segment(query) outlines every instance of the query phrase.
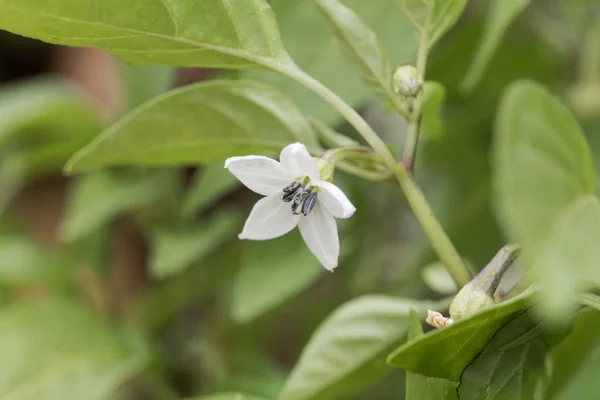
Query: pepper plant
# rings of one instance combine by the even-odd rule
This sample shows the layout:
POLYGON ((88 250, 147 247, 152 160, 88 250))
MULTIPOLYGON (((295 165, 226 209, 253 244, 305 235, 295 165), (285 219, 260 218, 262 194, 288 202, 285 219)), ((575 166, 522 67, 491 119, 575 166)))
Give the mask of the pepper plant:
MULTIPOLYGON (((0 399, 196 398, 208 400, 427 399, 597 399, 600 392, 594 373, 599 367, 600 203, 596 195, 594 154, 600 108, 600 8, 592 1, 487 0, 435 0, 0 0, 0 29, 52 44, 103 48, 141 74, 146 65, 213 69, 212 79, 150 94, 95 136, 74 144, 59 135, 51 143, 67 143, 61 161, 72 184, 60 235, 67 250, 41 272, 34 266, 52 259, 6 225, 0 256, 16 247, 29 271, 2 266, 2 283, 9 294, 0 315, 0 399), (109 298, 102 262, 116 215, 129 214, 150 248, 143 289, 101 311, 86 304, 99 291, 109 298), (17 301, 12 291, 40 280, 45 288, 42 299, 17 301), (192 181, 186 179, 187 167, 197 168, 192 181), (257 200, 239 182, 264 198, 257 200)), ((84 115, 75 100, 59 126, 84 115)), ((0 148, 20 128, 0 128, 0 148)), ((14 172, 6 186, 16 195, 21 174, 14 172)), ((20 116, 9 108, 0 114, 7 125, 20 116)), ((3 162, 8 172, 24 164, 3 162)), ((89 126, 103 124, 89 115, 89 126)), ((142 82, 152 85, 157 75, 142 82)))

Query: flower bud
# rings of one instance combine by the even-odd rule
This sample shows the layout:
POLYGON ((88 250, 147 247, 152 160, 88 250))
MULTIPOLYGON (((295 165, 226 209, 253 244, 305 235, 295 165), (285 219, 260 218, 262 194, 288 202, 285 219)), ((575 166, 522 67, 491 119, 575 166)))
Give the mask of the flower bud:
POLYGON ((405 65, 397 68, 393 75, 393 89, 395 93, 407 97, 416 97, 421 92, 423 85, 423 78, 415 67, 411 65, 405 65))

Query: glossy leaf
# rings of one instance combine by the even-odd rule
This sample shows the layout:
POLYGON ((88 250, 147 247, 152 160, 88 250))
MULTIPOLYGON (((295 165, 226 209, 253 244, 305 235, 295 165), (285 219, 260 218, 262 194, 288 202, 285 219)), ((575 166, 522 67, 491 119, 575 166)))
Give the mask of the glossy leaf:
POLYGON ((270 87, 257 82, 216 80, 174 90, 143 105, 106 131, 90 144, 75 155, 68 163, 67 170, 73 172, 119 164, 174 165, 205 163, 231 156, 279 151, 287 144, 298 141, 313 149, 318 147, 314 133, 302 114, 286 96, 270 87))
POLYGON ((82 176, 76 182, 72 190, 66 214, 62 223, 61 232, 63 239, 70 242, 83 238, 92 233, 101 226, 126 211, 152 203, 164 195, 165 180, 170 180, 170 175, 165 171, 150 172, 146 171, 122 171, 116 172, 104 171, 82 176))
POLYGON ((4 310, 0 314, 0 350, 3 355, 0 363, 3 372, 0 378, 0 397, 7 399, 30 399, 43 400, 58 399, 69 400, 92 399, 99 400, 109 398, 124 380, 141 371, 148 364, 149 353, 139 337, 114 330, 111 326, 79 306, 62 301, 47 300, 41 303, 16 305, 4 310))
POLYGON ((376 35, 368 26, 363 23, 359 17, 353 10, 337 0, 315 0, 315 3, 331 28, 343 51, 359 70, 363 78, 380 97, 386 102, 398 105, 403 109, 392 89, 392 68, 389 58, 376 35))
MULTIPOLYGON (((331 89, 353 107, 358 108, 374 98, 373 90, 365 84, 355 66, 348 62, 340 50, 338 44, 332 37, 330 28, 312 1, 271 0, 271 4, 276 13, 285 47, 299 66, 305 71, 331 89)), ((344 0, 343 4, 352 10, 378 37, 384 48, 388 49, 392 66, 410 62, 416 50, 416 39, 412 34, 412 28, 399 9, 398 4, 393 1, 379 2, 375 8, 371 2, 363 0, 344 0)), ((308 115, 317 118, 330 125, 334 126, 341 122, 341 116, 334 109, 313 93, 295 82, 281 75, 264 72, 250 71, 244 75, 270 83, 282 90, 308 115)))
POLYGON ((487 66, 492 58, 494 53, 499 45, 505 32, 509 26, 525 9, 530 4, 531 0, 492 0, 489 5, 489 10, 485 22, 483 35, 479 43, 472 62, 470 64, 469 69, 461 85, 462 89, 468 92, 472 91, 481 79, 487 66))
MULTIPOLYGON (((406 376, 406 400, 458 400, 456 386, 453 382, 444 379, 428 377, 407 371, 406 376)), ((413 310, 410 311, 410 322, 408 336, 408 342, 423 336, 423 330, 421 325, 421 321, 418 314, 413 310)))
POLYGON ((456 22, 462 13, 466 5, 466 0, 397 0, 400 4, 405 14, 410 21, 420 37, 426 37, 430 47, 434 45, 456 22))
POLYGON ((240 214, 228 212, 222 212, 207 220, 201 221, 197 227, 181 229, 161 230, 154 235, 150 263, 150 271, 155 278, 162 279, 182 272, 193 263, 204 258, 237 234, 241 226, 240 214))
POLYGON ((499 330, 489 342, 482 353, 463 372, 458 390, 459 397, 464 399, 483 400, 544 399, 549 384, 550 374, 550 365, 546 365, 546 355, 548 347, 542 335, 543 331, 532 320, 530 315, 523 313, 499 330))
POLYGON ((525 293, 517 297, 481 311, 467 318, 462 319, 449 326, 431 332, 398 348, 389 355, 388 362, 394 366, 427 376, 442 378, 458 382, 463 370, 483 349, 492 336, 505 324, 528 307, 531 294, 525 293))
POLYGON ((426 81, 424 85, 424 93, 422 110, 421 129, 421 133, 434 139, 440 139, 442 132, 441 110, 446 94, 445 88, 439 82, 426 81))
POLYGON ((597 244, 600 233, 600 202, 595 196, 583 196, 575 201, 556 217, 547 241, 532 269, 533 276, 540 281, 540 294, 543 301, 541 305, 544 309, 546 315, 555 320, 560 321, 567 317, 570 312, 575 311, 577 293, 591 284, 600 285, 600 271, 597 266, 600 258, 600 249, 597 244))
POLYGON ((367 295, 355 299, 342 305, 327 318, 314 333, 301 355, 290 375, 280 396, 280 400, 331 399, 341 399, 364 388, 383 375, 386 370, 385 357, 391 349, 403 341, 407 334, 409 311, 413 307, 423 318, 427 307, 432 305, 381 295, 367 295))
POLYGON ((494 167, 498 221, 506 233, 510 242, 521 244, 534 258, 552 226, 554 218, 574 200, 582 195, 593 193, 595 176, 592 156, 584 135, 569 110, 544 88, 534 82, 520 81, 509 86, 502 98, 498 115, 495 134, 496 138, 494 167))
POLYGON ((295 231, 275 240, 265 241, 251 241, 244 243, 241 264, 233 283, 232 314, 234 319, 241 323, 247 322, 265 313, 310 286, 324 270, 318 261, 310 252, 302 240, 298 232, 295 231))
POLYGON ((598 333, 600 330, 600 314, 596 309, 585 308, 578 313, 573 328, 566 338, 551 350, 551 357, 553 369, 548 393, 559 393, 564 386, 576 372, 579 366, 583 364, 585 360, 591 358, 590 349, 595 347, 599 343, 600 337, 598 333))
POLYGON ((229 68, 253 67, 266 61, 288 62, 288 58, 282 46, 274 16, 266 0, 179 0, 161 1, 131 0, 124 3, 118 0, 101 1, 81 0, 76 3, 68 0, 60 0, 49 2, 45 0, 31 0, 23 1, 1 0, 0 5, 0 28, 21 35, 53 43, 71 46, 91 46, 103 48, 130 62, 140 64, 161 64, 229 68))
POLYGON ((195 214, 199 214, 215 203, 218 199, 239 186, 239 181, 228 170, 224 168, 224 160, 217 160, 205 166, 195 174, 194 180, 188 189, 183 200, 183 214, 188 218, 192 218, 195 214))

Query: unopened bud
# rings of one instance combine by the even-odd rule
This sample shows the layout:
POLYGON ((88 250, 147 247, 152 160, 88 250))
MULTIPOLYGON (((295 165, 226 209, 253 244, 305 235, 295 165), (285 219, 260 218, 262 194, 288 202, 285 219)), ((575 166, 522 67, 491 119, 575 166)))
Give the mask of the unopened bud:
POLYGON ((393 75, 393 89, 395 93, 407 97, 416 97, 421 92, 423 85, 423 78, 415 67, 411 65, 405 65, 397 68, 393 75))

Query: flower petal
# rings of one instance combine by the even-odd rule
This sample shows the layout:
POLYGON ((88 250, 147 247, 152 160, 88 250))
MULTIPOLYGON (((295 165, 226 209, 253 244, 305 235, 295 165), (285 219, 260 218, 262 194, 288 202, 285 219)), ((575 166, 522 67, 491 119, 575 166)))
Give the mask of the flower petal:
POLYGON ((343 192, 342 190, 332 183, 324 181, 319 181, 314 184, 321 189, 319 193, 319 201, 327 210, 331 214, 336 218, 348 218, 352 216, 356 210, 354 206, 343 192))
POLYGON ((243 157, 234 157, 228 158, 225 162, 225 167, 249 189, 259 194, 266 196, 281 192, 284 187, 292 182, 295 176, 291 174, 282 167, 279 162, 270 158, 261 156, 245 156, 243 157))
POLYGON ((301 216, 294 215, 291 210, 289 203, 285 203, 279 198, 279 194, 275 194, 264 198, 258 201, 254 206, 248 218, 242 231, 239 235, 239 239, 262 240, 266 240, 282 236, 296 227, 300 220, 301 216))
POLYGON ((282 167, 294 174, 296 177, 303 176, 307 176, 312 180, 319 180, 319 168, 315 160, 310 155, 308 151, 304 145, 300 143, 294 143, 287 146, 281 151, 280 160, 282 167))
POLYGON ((338 265, 339 247, 339 240, 336 222, 334 218, 324 207, 318 203, 310 214, 302 219, 299 224, 299 229, 303 239, 310 250, 327 270, 331 271, 338 265))

